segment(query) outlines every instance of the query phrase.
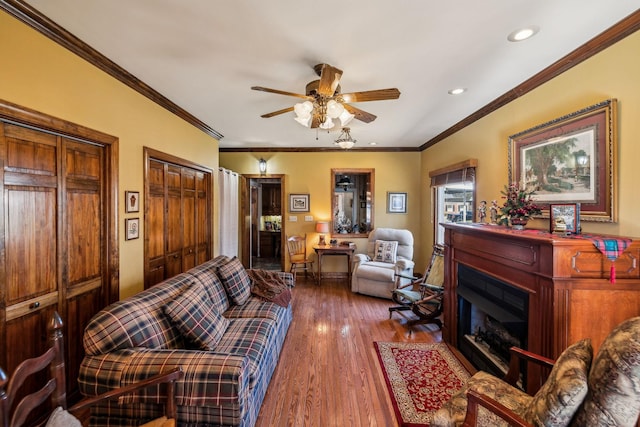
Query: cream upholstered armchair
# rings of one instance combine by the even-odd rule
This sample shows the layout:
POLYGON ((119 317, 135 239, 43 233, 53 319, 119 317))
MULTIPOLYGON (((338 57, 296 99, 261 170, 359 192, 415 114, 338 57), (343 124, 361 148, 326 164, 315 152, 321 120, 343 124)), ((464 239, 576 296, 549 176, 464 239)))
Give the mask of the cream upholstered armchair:
MULTIPOLYGON (((412 233, 408 230, 387 228, 376 228, 369 234, 366 254, 356 254, 354 268, 352 276, 352 291, 363 294, 390 299, 393 291, 396 287, 396 274, 411 277, 413 273, 413 247, 414 241, 412 233)), ((399 279, 403 281, 410 281, 407 279, 399 279)))

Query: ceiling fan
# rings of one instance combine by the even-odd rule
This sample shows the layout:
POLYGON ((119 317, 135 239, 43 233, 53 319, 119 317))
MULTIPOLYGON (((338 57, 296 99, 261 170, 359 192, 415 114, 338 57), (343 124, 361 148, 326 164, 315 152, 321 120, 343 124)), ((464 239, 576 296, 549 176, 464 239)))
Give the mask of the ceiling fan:
POLYGON ((334 126, 333 119, 339 119, 341 127, 345 126, 354 118, 366 123, 374 121, 376 116, 353 106, 348 103, 397 99, 401 95, 397 88, 384 89, 347 93, 341 93, 340 80, 343 72, 339 69, 323 63, 314 66, 314 70, 320 78, 307 84, 305 94, 300 94, 257 86, 250 87, 254 90, 301 98, 305 101, 284 109, 265 114, 260 117, 267 118, 294 111, 296 115, 295 120, 304 126, 313 128, 330 129, 334 126))

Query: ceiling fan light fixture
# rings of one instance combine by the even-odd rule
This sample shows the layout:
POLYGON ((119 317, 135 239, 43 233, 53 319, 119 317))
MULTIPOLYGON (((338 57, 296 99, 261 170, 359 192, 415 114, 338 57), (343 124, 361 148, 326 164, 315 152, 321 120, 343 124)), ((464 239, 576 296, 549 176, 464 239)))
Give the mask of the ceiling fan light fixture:
POLYGON ((340 116, 344 111, 345 110, 343 105, 336 101, 332 99, 327 102, 326 109, 326 115, 332 119, 339 118, 340 116))
POLYGON ((342 127, 343 127, 349 124, 355 117, 355 115, 350 113, 350 112, 343 108, 343 112, 339 115, 338 119, 340 120, 341 126, 342 127))
POLYGON ((313 116, 309 115, 306 117, 298 117, 294 118, 295 121, 302 125, 306 127, 310 127, 312 121, 312 117, 313 116))
POLYGON ((295 114, 299 118, 309 118, 311 117, 311 113, 313 110, 313 105, 310 101, 306 101, 304 102, 295 104, 294 109, 295 114))
POLYGON ((332 119, 328 116, 327 115, 325 121, 320 124, 319 127, 326 130, 331 129, 334 125, 332 119))

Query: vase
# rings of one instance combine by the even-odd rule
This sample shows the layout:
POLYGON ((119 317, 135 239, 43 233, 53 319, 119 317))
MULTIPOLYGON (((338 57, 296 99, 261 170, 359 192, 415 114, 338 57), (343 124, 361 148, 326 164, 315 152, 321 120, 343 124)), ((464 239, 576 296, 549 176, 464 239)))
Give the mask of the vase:
POLYGON ((517 230, 523 230, 528 222, 528 218, 519 218, 513 217, 515 218, 511 218, 511 228, 517 230))

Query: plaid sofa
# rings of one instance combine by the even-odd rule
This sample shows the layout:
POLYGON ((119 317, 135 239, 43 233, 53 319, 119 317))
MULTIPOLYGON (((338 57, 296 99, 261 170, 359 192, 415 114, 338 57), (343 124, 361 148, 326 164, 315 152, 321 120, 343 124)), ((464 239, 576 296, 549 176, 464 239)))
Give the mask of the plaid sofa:
MULTIPOLYGON (((217 274, 217 269, 230 261, 227 257, 219 256, 127 299, 115 303, 104 309, 91 319, 85 331, 83 341, 86 355, 81 365, 79 377, 80 390, 84 396, 93 396, 115 388, 124 386, 175 367, 181 367, 185 375, 176 383, 176 397, 178 408, 178 425, 186 426, 254 426, 270 379, 275 369, 287 331, 292 319, 291 304, 286 308, 253 296, 241 306, 231 303, 217 274), (229 321, 229 325, 213 351, 194 350, 163 312, 163 307, 195 282, 201 283, 218 311, 229 321)), ((90 424, 97 426, 133 426, 162 415, 162 407, 158 397, 158 389, 150 388, 138 394, 99 406, 92 410, 90 424)), ((293 274, 281 272, 280 276, 291 288, 294 284, 293 274)))

